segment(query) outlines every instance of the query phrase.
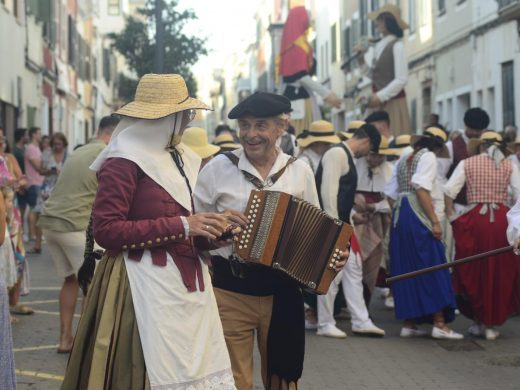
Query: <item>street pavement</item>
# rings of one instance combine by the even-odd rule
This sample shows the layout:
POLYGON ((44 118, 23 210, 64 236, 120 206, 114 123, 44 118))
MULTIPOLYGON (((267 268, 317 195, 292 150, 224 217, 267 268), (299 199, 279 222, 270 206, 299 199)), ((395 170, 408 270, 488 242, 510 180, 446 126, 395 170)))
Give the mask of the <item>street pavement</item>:
MULTIPOLYGON (((350 334, 346 341, 320 337, 311 332, 307 332, 305 369, 298 388, 313 390, 329 389, 340 390, 426 389, 461 390, 520 389, 520 317, 516 316, 499 328, 501 336, 497 341, 469 338, 459 342, 437 341, 429 338, 419 339, 399 339, 400 323, 394 319, 392 311, 385 309, 380 298, 374 297, 371 309, 374 322, 386 330, 387 336, 382 339, 364 338, 351 335, 348 320, 339 321, 338 326, 350 334)), ((33 316, 18 316, 20 321, 13 326, 13 332, 18 383, 18 389, 59 389, 69 356, 56 354, 56 349, 59 332, 58 299, 61 282, 45 247, 42 255, 30 255, 31 293, 21 299, 37 311, 33 316)), ((464 332, 470 323, 460 315, 452 325, 455 330, 464 332)), ((259 372, 258 355, 255 355, 255 389, 262 389, 259 372)))

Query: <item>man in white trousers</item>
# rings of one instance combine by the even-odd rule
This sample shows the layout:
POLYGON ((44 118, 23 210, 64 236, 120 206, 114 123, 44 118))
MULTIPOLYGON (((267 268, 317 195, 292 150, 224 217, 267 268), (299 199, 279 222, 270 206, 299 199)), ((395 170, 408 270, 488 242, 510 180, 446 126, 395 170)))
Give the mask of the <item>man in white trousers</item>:
MULTIPOLYGON (((371 151, 378 153, 381 137, 375 126, 369 124, 365 124, 356 130, 351 138, 331 148, 324 154, 316 175, 316 179, 322 207, 328 214, 350 224, 351 220, 350 215, 353 208, 357 185, 357 175, 354 158, 365 156, 371 151)), ((347 264, 337 276, 331 285, 327 294, 318 297, 318 326, 317 335, 329 337, 346 338, 346 333, 337 328, 335 320, 333 316, 334 302, 339 287, 339 283, 342 282, 344 293, 351 316, 352 330, 354 334, 379 337, 385 336, 385 331, 375 326, 369 317, 368 311, 363 296, 363 273, 359 247, 356 240, 353 236, 350 254, 347 264)))

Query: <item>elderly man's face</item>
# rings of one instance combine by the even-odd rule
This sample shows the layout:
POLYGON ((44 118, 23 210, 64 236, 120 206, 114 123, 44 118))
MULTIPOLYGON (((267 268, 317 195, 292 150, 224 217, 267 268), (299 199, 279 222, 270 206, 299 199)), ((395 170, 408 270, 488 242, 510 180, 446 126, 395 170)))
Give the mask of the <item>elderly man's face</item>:
POLYGON ((239 119, 238 121, 240 141, 248 158, 252 160, 260 160, 268 158, 275 150, 277 140, 282 134, 285 128, 284 121, 276 118, 257 118, 252 116, 248 116, 239 119))

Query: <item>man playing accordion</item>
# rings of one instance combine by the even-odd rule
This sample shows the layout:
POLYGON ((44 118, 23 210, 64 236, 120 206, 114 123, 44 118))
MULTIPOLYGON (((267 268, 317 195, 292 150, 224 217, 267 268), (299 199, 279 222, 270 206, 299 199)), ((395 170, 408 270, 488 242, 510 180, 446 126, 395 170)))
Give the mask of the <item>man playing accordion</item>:
MULTIPOLYGON (((262 377, 265 388, 296 389, 303 368, 304 346, 304 309, 301 289, 270 268, 256 267, 229 262, 233 250, 229 246, 212 252, 213 282, 227 345, 231 358, 233 371, 237 389, 253 389, 253 347, 255 330, 261 357, 262 377)), ((225 155, 219 155, 206 165, 200 173, 195 190, 195 207, 199 212, 211 210, 221 212, 234 209, 241 212, 230 211, 245 224, 248 219, 241 213, 245 211, 251 191, 256 189, 286 192, 319 207, 319 202, 312 170, 302 161, 296 160, 285 154, 276 146, 276 141, 288 125, 288 114, 291 110, 291 102, 285 97, 268 93, 258 92, 247 98, 230 111, 228 118, 237 119, 242 148, 225 155)), ((348 253, 341 252, 341 261, 337 263, 337 271, 344 266, 348 253)))

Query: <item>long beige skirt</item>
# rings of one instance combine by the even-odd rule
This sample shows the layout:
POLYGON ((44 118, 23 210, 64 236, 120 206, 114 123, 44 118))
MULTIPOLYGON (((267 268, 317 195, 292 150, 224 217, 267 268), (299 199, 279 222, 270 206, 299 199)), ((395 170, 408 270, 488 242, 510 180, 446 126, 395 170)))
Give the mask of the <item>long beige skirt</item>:
POLYGON ((83 313, 78 328, 63 383, 61 388, 65 390, 78 390, 124 389, 133 390, 150 389, 133 304, 123 256, 114 257, 105 256, 98 266, 87 296, 83 313))

